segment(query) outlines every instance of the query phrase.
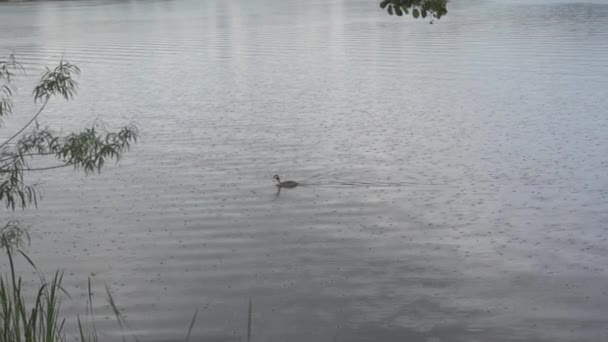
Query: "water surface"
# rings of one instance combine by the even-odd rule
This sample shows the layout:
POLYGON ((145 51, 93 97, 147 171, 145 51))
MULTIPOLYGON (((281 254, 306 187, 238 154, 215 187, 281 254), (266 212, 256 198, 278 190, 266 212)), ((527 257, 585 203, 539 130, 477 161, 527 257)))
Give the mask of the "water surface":
POLYGON ((43 270, 66 269, 66 287, 75 298, 64 303, 65 314, 83 313, 86 278, 92 276, 103 329, 111 336, 118 334, 105 306, 103 287, 107 282, 135 332, 144 340, 157 341, 182 338, 194 311, 200 309, 194 335, 209 341, 237 341, 245 335, 248 297, 253 298, 253 336, 255 341, 596 341, 608 339, 608 232, 608 96, 608 3, 604 1, 457 1, 449 4, 450 15, 434 24, 384 15, 373 0, 327 1, 64 1, 0 4, 0 53, 15 52, 29 74, 19 83, 18 112, 7 122, 5 132, 26 121, 34 108, 27 96, 41 68, 66 58, 83 69, 79 99, 69 104, 54 101, 42 122, 63 131, 81 128, 101 118, 110 126, 136 121, 144 136, 121 164, 87 177, 65 170, 33 175, 31 180, 40 183, 44 197, 39 209, 15 213, 32 232, 31 254, 43 270), (275 174, 303 182, 304 186, 277 194, 271 178, 275 174))

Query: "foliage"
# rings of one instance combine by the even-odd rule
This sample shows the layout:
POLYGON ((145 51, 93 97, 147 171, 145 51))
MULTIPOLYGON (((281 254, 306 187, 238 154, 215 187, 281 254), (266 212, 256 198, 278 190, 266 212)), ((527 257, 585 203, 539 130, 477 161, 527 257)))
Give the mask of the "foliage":
MULTIPOLYGON (((77 94, 79 68, 63 59, 54 69, 46 68, 32 93, 34 101, 39 107, 32 117, 21 127, 0 142, 0 199, 8 209, 25 208, 31 204, 36 205, 38 197, 35 185, 26 182, 26 175, 32 172, 47 170, 70 166, 88 173, 100 171, 107 161, 119 161, 138 138, 138 128, 131 124, 113 132, 108 130, 98 122, 82 131, 61 135, 48 128, 40 127, 39 118, 50 101, 56 97, 71 101, 77 94)), ((0 230, 0 248, 4 248, 8 257, 9 272, 0 276, 0 342, 53 342, 66 340, 63 330, 65 319, 59 319, 60 299, 63 274, 57 271, 49 283, 40 275, 40 284, 33 299, 26 300, 22 278, 17 276, 13 259, 15 248, 29 242, 29 236, 17 221, 8 221, 0 230)), ((14 110, 12 98, 17 91, 11 82, 17 74, 25 72, 13 55, 0 61, 0 120, 12 114, 14 110)), ((92 310, 92 294, 89 282, 89 294, 85 321, 78 317, 79 341, 98 341, 92 310)), ((33 262, 22 252, 18 251, 30 264, 37 271, 33 262)))
MULTIPOLYGON (((48 128, 42 128, 38 120, 49 102, 56 97, 71 101, 77 94, 79 68, 63 59, 54 69, 46 68, 33 92, 34 103, 39 104, 38 110, 26 123, 0 143, 0 199, 8 209, 25 208, 32 204, 36 205, 38 197, 36 186, 26 183, 26 175, 32 172, 68 167, 88 173, 100 171, 107 161, 120 161, 122 157, 138 139, 138 129, 133 123, 115 131, 109 131, 102 123, 97 122, 82 131, 61 135, 48 128), (39 166, 35 164, 42 161, 47 163, 52 160, 55 164, 39 166)), ((0 230, 0 249, 4 249, 8 258, 9 272, 0 275, 0 342, 51 342, 66 341, 64 330, 66 320, 60 317, 61 294, 68 295, 62 287, 63 273, 57 270, 48 283, 40 273, 40 285, 30 294, 31 288, 26 291, 21 277, 17 275, 14 262, 14 253, 21 254, 38 273, 36 267, 26 254, 16 248, 30 241, 27 231, 21 228, 18 221, 8 221, 0 230), (26 292, 35 297, 26 299, 26 292)), ((0 120, 13 113, 12 96, 17 92, 11 83, 16 74, 25 71, 12 55, 0 62, 0 120)), ((77 316, 78 342, 99 342, 94 317, 91 283, 89 278, 86 312, 84 317, 77 316)), ((112 297, 110 290, 106 286, 107 298, 120 328, 131 330, 112 297)), ((197 316, 195 311, 184 341, 189 341, 197 316)), ((133 340, 138 341, 137 336, 133 335, 133 340)))
POLYGON ((438 19, 447 14, 447 4, 448 0, 384 0, 380 3, 380 7, 387 10, 390 15, 396 14, 394 15, 400 16, 407 15, 411 13, 412 17, 417 18, 421 17, 424 18, 431 17, 431 24, 434 19, 438 19))
MULTIPOLYGON (((35 186, 26 182, 25 175, 31 172, 47 170, 70 166, 82 170, 86 173, 99 172, 106 162, 112 160, 118 162, 138 138, 138 131, 135 125, 128 125, 114 132, 107 131, 99 122, 80 132, 60 135, 48 128, 42 128, 37 120, 50 101, 56 97, 71 101, 77 94, 77 78, 80 74, 80 68, 62 59, 54 69, 46 68, 32 94, 35 102, 41 106, 29 121, 0 144, 0 201, 4 201, 6 207, 14 210, 16 207, 25 208, 31 204, 37 205, 38 194, 35 186), (34 162, 56 160, 53 165, 33 166, 34 162)), ((24 70, 12 55, 4 60, 0 60, 0 119, 13 113, 12 95, 16 92, 11 82, 17 72, 24 70)))
MULTIPOLYGON (((79 68, 63 59, 54 69, 46 68, 32 93, 35 103, 40 105, 38 109, 26 123, 0 143, 0 199, 8 209, 25 208, 32 204, 36 205, 38 197, 36 186, 26 183, 26 175, 32 172, 68 167, 88 173, 100 171, 107 161, 120 161, 122 157, 138 139, 138 129, 133 123, 115 131, 109 131, 102 123, 97 122, 82 131, 61 135, 48 128, 42 128, 38 120, 49 102, 56 97, 71 101, 77 94, 79 68), (42 161, 47 163, 52 160, 54 164, 34 165, 42 161)), ((10 271, 0 275, 0 342, 51 342, 66 341, 64 327, 66 320, 60 317, 61 294, 68 295, 62 287, 63 273, 57 271, 48 283, 40 273, 40 283, 33 293, 34 297, 27 300, 22 278, 17 275, 14 262, 14 253, 20 253, 38 273, 36 267, 26 254, 16 248, 30 241, 27 231, 21 228, 18 221, 8 221, 0 230, 0 248, 6 251, 10 271)), ((0 119, 13 113, 12 97, 16 92, 12 82, 17 73, 25 71, 12 55, 0 62, 0 119)), ((88 289, 88 300, 84 317, 77 316, 78 342, 99 342, 94 317, 91 283, 89 278, 88 289)), ((109 304, 121 329, 130 328, 120 312, 108 288, 106 287, 109 304)), ((187 332, 185 341, 189 341, 196 318, 196 312, 187 332)), ((138 337, 133 335, 133 340, 138 341, 138 337)))

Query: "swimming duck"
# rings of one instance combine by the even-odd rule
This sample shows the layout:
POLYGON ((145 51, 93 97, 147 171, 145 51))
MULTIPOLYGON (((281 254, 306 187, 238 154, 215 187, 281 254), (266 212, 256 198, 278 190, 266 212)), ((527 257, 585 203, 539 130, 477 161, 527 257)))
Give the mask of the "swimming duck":
POLYGON ((274 178, 277 182, 278 183, 277 186, 283 188, 294 188, 298 186, 299 184, 298 182, 294 181, 290 181, 290 180, 282 182, 281 183, 280 178, 278 175, 274 175, 273 180, 274 178))

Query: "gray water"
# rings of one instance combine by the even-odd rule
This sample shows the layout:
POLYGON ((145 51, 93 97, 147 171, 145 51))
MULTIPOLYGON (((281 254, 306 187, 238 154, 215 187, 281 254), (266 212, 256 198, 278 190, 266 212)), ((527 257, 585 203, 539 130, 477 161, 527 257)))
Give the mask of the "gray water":
POLYGON ((15 53, 25 67, 15 112, 2 135, 26 121, 34 108, 28 95, 43 66, 51 66, 63 57, 83 69, 79 98, 71 103, 54 101, 41 122, 66 132, 82 128, 101 118, 110 127, 136 121, 142 132, 142 139, 120 165, 107 167, 102 174, 85 176, 67 169, 29 176, 44 193, 39 208, 3 215, 22 218, 33 236, 29 252, 42 270, 66 269, 65 284, 73 299, 63 302, 66 316, 84 312, 87 277, 92 276, 103 335, 120 339, 102 291, 107 283, 132 329, 142 340, 157 341, 182 339, 195 309, 200 309, 193 335, 207 341, 237 341, 246 334, 248 298, 253 300, 253 341, 598 341, 608 339, 608 95, 608 1, 516 1, 466 0, 450 2, 448 16, 434 24, 385 15, 374 0, 252 1, 74 1, 0 4, 0 53, 15 53), (277 193, 271 178, 275 174, 305 183, 301 187, 277 193))

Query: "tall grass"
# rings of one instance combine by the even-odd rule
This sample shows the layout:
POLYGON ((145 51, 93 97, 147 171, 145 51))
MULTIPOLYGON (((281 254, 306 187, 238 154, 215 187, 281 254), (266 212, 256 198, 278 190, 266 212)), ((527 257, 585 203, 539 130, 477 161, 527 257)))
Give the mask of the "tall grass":
POLYGON ((92 299, 93 295, 91 283, 91 279, 88 277, 88 288, 87 286, 88 293, 85 317, 83 321, 79 314, 77 317, 79 337, 81 342, 99 342, 96 325, 95 323, 93 309, 93 301, 92 299))
MULTIPOLYGON (((49 283, 41 277, 41 284, 32 301, 28 302, 25 298, 22 278, 16 274, 12 248, 5 248, 9 263, 10 271, 0 277, 0 324, 2 325, 0 333, 0 342, 52 342, 64 340, 63 329, 66 319, 60 319, 58 314, 60 307, 60 294, 65 292, 61 286, 63 274, 57 271, 49 283)), ((32 266, 36 268, 32 261, 24 253, 20 252, 32 266)))
MULTIPOLYGON (((62 288, 63 275, 62 271, 56 271, 50 281, 46 280, 38 270, 33 261, 23 252, 14 248, 14 244, 6 240, 8 236, 0 233, 0 249, 4 248, 8 259, 9 271, 0 274, 0 342, 63 342, 67 340, 64 330, 66 319, 60 317, 61 298, 63 294, 69 298, 69 294, 62 288), (35 289, 25 289, 22 277, 17 274, 14 259, 16 254, 21 255, 34 269, 39 274, 40 284, 35 289), (33 294, 33 298, 26 299, 28 293, 33 294)), ((88 283, 88 294, 85 315, 76 317, 78 330, 76 340, 80 342, 100 342, 94 317, 93 294, 90 277, 88 283)), ((122 341, 126 341, 125 335, 131 330, 116 303, 108 287, 106 287, 107 299, 119 326, 123 332, 122 341)), ((250 297, 248 309, 246 342, 252 342, 252 317, 253 305, 250 297)), ((189 342, 197 318, 198 310, 196 310, 191 320, 184 341, 189 342)), ((139 342, 138 335, 127 335, 135 341, 139 342)))
MULTIPOLYGON (((0 249, 4 249, 7 258, 9 271, 0 274, 0 342, 58 342, 67 340, 63 331, 66 321, 65 317, 60 319, 61 295, 69 296, 62 286, 63 272, 57 270, 48 282, 31 259, 22 251, 17 248, 25 246, 25 242, 29 242, 27 231, 19 227, 18 222, 12 221, 0 229, 0 249), (37 286, 26 288, 23 278, 18 275, 15 265, 15 255, 21 255, 38 275, 40 282, 37 286)), ((89 278, 87 313, 87 321, 92 323, 92 330, 89 324, 84 324, 78 316, 78 327, 80 334, 80 342, 98 342, 97 332, 94 324, 92 312, 92 292, 89 278)))

